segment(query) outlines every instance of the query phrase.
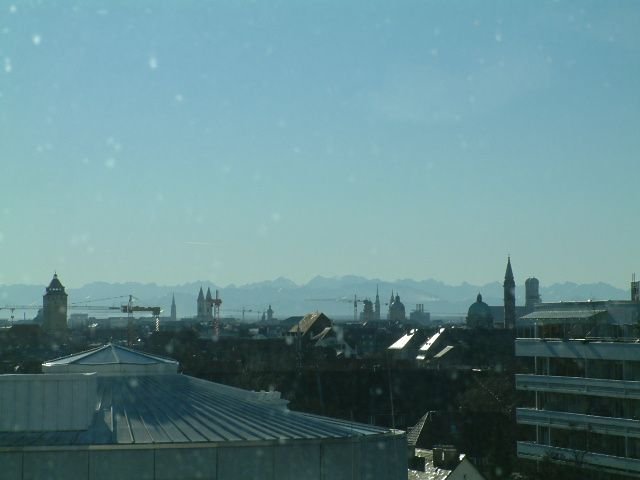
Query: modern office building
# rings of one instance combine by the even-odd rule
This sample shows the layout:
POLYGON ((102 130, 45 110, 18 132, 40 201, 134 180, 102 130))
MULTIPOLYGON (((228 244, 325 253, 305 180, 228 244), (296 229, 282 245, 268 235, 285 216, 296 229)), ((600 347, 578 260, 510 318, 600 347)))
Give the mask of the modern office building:
POLYGON ((527 367, 525 373, 516 375, 516 388, 524 394, 526 401, 517 411, 517 421, 524 435, 517 444, 518 458, 539 462, 547 461, 584 470, 586 478, 597 471, 598 478, 640 478, 640 337, 638 329, 640 314, 640 302, 633 301, 565 302, 551 304, 538 304, 535 311, 518 319, 515 353, 527 367))

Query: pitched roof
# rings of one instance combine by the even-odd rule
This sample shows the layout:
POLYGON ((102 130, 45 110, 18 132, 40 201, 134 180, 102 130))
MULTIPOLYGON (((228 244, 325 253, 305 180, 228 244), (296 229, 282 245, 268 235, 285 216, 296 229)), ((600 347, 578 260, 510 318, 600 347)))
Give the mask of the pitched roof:
POLYGON ((606 313, 606 310, 542 310, 540 311, 535 311, 520 318, 525 319, 586 319, 594 317, 601 314, 606 313))
POLYGON ((63 292, 64 294, 64 286, 63 286, 58 278, 57 273, 54 273, 54 275, 48 287, 46 287, 46 292, 48 293, 59 292, 63 292))
POLYGON ((293 326, 289 331, 291 333, 300 333, 304 335, 316 322, 323 318, 330 321, 322 312, 314 312, 306 315, 300 320, 298 324, 293 326))
POLYGON ((112 344, 108 344, 103 346, 83 352, 62 357, 48 361, 43 364, 47 366, 75 364, 82 365, 130 364, 148 365, 161 363, 164 364, 178 364, 175 360, 160 357, 112 344))
POLYGON ((598 317, 606 317, 607 310, 539 310, 521 317, 517 321, 518 325, 532 325, 536 323, 547 324, 570 323, 574 323, 592 321, 598 320, 598 317))
POLYGON ((44 362, 42 368, 44 373, 88 373, 95 372, 101 375, 160 374, 170 374, 178 372, 179 365, 177 361, 137 351, 117 345, 107 344, 107 345, 87 351, 44 362))

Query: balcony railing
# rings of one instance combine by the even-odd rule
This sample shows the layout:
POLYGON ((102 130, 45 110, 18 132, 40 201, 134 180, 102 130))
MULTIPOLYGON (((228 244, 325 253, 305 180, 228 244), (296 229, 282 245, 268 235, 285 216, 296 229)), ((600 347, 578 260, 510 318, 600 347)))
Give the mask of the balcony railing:
POLYGON ((640 460, 636 459, 612 456, 577 450, 567 449, 538 444, 530 442, 517 442, 517 453, 519 458, 531 460, 542 460, 546 458, 552 461, 582 468, 590 468, 613 473, 636 477, 640 477, 640 460))
POLYGON ((536 339, 528 339, 518 338, 515 343, 515 350, 516 356, 526 357, 575 358, 581 358, 597 360, 618 360, 637 361, 640 356, 640 343, 634 342, 606 342, 586 340, 558 340, 536 339))
POLYGON ((640 421, 636 420, 614 417, 609 417, 553 411, 518 408, 516 412, 517 422, 521 424, 537 425, 563 429, 587 431, 602 434, 640 438, 640 421))
POLYGON ((640 381, 631 381, 598 379, 592 378, 518 374, 516 377, 516 389, 527 391, 539 391, 561 393, 590 395, 613 398, 634 399, 640 399, 640 381))

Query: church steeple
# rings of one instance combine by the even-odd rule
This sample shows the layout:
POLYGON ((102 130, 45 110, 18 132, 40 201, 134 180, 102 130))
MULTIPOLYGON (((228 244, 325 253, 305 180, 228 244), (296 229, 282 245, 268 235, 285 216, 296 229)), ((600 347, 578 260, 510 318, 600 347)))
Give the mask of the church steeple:
POLYGON ((504 325, 506 329, 514 329, 516 320, 515 295, 515 281, 510 260, 510 256, 508 256, 508 260, 505 275, 503 286, 504 294, 504 317, 505 321, 504 325))
POLYGON ((513 271, 512 272, 512 267, 510 261, 510 256, 508 256, 508 261, 506 269, 505 278, 505 283, 508 282, 514 283, 512 284, 515 285, 513 271))
POLYGON ((376 320, 380 320, 381 311, 380 310, 380 303, 378 285, 376 287, 376 294, 374 306, 374 319, 376 320))
POLYGON ((175 296, 173 293, 172 297, 171 310, 171 319, 172 321, 176 321, 177 319, 177 312, 175 300, 175 296))
POLYGON ((205 300, 205 315, 207 319, 213 319, 213 313, 212 309, 213 305, 213 298, 211 293, 210 288, 208 288, 205 300))
POLYGON ((197 317, 200 319, 204 319, 206 315, 204 294, 201 286, 200 288, 197 300, 197 317))

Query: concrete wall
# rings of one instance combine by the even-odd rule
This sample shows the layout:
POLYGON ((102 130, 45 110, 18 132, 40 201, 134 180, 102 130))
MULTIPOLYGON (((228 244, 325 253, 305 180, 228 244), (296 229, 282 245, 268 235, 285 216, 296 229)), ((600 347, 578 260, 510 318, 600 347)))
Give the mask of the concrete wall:
POLYGON ((31 451, 0 451, 0 480, 40 480, 72 478, 76 480, 136 480, 140 479, 155 480, 249 480, 398 480, 407 478, 406 435, 387 435, 358 437, 346 440, 307 441, 235 446, 195 446, 187 448, 148 448, 106 449, 31 451))

